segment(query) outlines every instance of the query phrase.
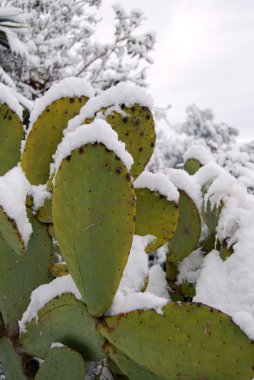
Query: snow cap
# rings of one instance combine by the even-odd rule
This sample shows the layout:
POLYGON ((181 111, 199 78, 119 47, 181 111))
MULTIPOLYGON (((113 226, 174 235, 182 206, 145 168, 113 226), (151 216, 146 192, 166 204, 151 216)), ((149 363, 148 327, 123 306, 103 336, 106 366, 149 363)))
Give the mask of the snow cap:
POLYGON ((122 82, 104 91, 96 97, 90 99, 81 109, 79 115, 69 121, 68 126, 64 132, 64 134, 74 130, 88 118, 93 118, 97 112, 103 108, 114 106, 114 108, 121 112, 120 105, 124 103, 127 107, 136 104, 136 103, 147 107, 152 107, 153 101, 151 97, 144 88, 138 86, 125 83, 122 82))
POLYGON ((58 146, 57 150, 53 157, 54 159, 54 163, 51 167, 51 174, 58 171, 59 168, 63 159, 71 154, 72 151, 86 144, 102 143, 110 150, 114 152, 122 161, 129 171, 133 163, 133 159, 131 155, 126 151, 125 147, 125 143, 119 141, 117 134, 106 121, 100 119, 96 119, 93 123, 86 125, 82 125, 74 131, 69 133, 64 137, 62 141, 58 146))

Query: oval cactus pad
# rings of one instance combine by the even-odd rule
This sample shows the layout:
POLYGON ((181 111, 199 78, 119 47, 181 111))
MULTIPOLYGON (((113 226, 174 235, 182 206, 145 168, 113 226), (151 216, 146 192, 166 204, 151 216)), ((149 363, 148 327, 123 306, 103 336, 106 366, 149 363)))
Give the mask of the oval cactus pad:
POLYGON ((253 379, 254 373, 254 346, 246 335, 232 321, 229 316, 217 310, 201 304, 187 304, 170 303, 162 309, 162 313, 158 314, 154 311, 137 311, 106 318, 100 325, 99 330, 111 343, 140 365, 148 369, 165 380, 185 380, 189 379, 220 380, 224 379, 237 380, 253 379))
POLYGON ((157 192, 153 192, 148 189, 138 189, 134 190, 137 197, 136 212, 136 221, 135 234, 143 236, 148 235, 152 235, 156 237, 156 240, 149 244, 146 248, 147 253, 154 251, 171 239, 177 227, 178 219, 178 209, 176 203, 172 201, 168 201, 166 197, 157 192))
POLYGON ((21 160, 21 166, 26 175, 27 179, 34 185, 37 185, 46 183, 49 177, 50 164, 52 161, 52 156, 55 152, 58 145, 62 139, 63 131, 67 126, 68 120, 77 115, 80 109, 87 102, 87 97, 83 96, 79 97, 64 97, 54 101, 54 102, 47 106, 45 110, 41 113, 36 121, 35 121, 27 138, 23 154, 21 160))
POLYGON ((55 187, 53 193, 53 219, 57 240, 69 270, 87 305, 89 313, 96 316, 102 315, 110 306, 120 282, 128 257, 132 242, 135 226, 134 218, 135 214, 135 197, 129 173, 117 155, 101 144, 88 144, 73 151, 71 155, 63 160, 55 179, 55 187))

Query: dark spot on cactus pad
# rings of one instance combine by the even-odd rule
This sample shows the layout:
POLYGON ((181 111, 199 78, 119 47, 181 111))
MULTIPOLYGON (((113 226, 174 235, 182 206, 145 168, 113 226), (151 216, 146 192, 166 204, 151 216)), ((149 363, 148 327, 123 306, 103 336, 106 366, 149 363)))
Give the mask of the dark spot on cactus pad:
POLYGON ((133 125, 138 126, 140 125, 140 120, 138 118, 134 118, 136 119, 133 119, 133 125))
POLYGON ((128 119, 128 117, 125 117, 122 119, 123 123, 127 123, 128 119))
POLYGON ((70 161, 71 159, 71 155, 70 155, 66 157, 66 161, 70 161))
POLYGON ((68 114, 68 110, 64 110, 64 114, 68 114))
POLYGON ((47 107, 46 112, 50 112, 50 109, 48 108, 47 107))
POLYGON ((79 149, 79 153, 82 153, 80 154, 84 153, 84 147, 82 145, 79 149))
POLYGON ((143 147, 140 147, 139 150, 139 152, 142 152, 143 151, 143 147))
POLYGON ((108 170, 109 168, 110 170, 110 164, 107 160, 104 164, 104 169, 108 170))
POLYGON ((134 223, 136 220, 136 216, 134 216, 133 219, 134 223))
POLYGON ((144 132, 142 131, 140 134, 141 138, 142 137, 144 136, 144 132))
POLYGON ((75 97, 74 99, 73 97, 69 99, 70 103, 74 103, 75 99, 75 97))
POLYGON ((127 132, 124 133, 125 136, 129 136, 129 133, 127 132))
POLYGON ((129 173, 127 173, 125 177, 127 181, 130 181, 131 179, 131 177, 129 173))
POLYGON ((185 235, 189 235, 190 231, 189 228, 185 227, 184 229, 184 233, 185 235))
POLYGON ((148 120, 150 119, 150 115, 147 113, 145 117, 147 121, 148 120))
POLYGON ((117 174, 121 174, 122 172, 122 168, 121 167, 117 167, 115 170, 115 171, 117 174))
POLYGON ((154 143, 151 143, 150 146, 153 147, 154 147, 154 143))
POLYGON ((116 155, 115 154, 115 159, 119 161, 120 159, 120 157, 116 155))
POLYGON ((121 109, 125 109, 125 104, 121 104, 121 109))
POLYGON ((8 118, 9 122, 10 121, 12 120, 12 116, 9 115, 8 118))

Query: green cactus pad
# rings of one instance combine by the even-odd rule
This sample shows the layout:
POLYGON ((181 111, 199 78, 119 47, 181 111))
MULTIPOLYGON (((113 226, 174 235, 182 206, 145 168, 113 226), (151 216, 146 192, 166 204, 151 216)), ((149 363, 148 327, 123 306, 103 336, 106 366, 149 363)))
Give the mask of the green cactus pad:
POLYGON ((254 346, 245 334, 232 321, 227 315, 217 310, 201 304, 186 304, 170 303, 162 309, 163 314, 158 314, 154 311, 136 311, 106 318, 98 327, 98 331, 110 342, 129 357, 140 365, 151 371, 163 379, 168 380, 204 379, 219 380, 225 379, 236 380, 251 379, 254 375, 254 346))
POLYGON ((67 347, 63 347, 59 348, 54 348, 49 351, 46 356, 44 361, 39 370, 34 380, 55 380, 61 378, 61 380, 83 380, 85 375, 86 369, 85 363, 83 357, 77 352, 67 347))
POLYGON ((175 262, 180 261, 190 254, 191 252, 197 248, 198 242, 200 237, 201 229, 201 222, 199 212, 193 200, 183 191, 179 189, 179 194, 180 194, 178 206, 179 206, 179 222, 175 233, 172 238, 169 242, 169 249, 170 261, 175 262))
POLYGON ((83 302, 79 301, 72 295, 68 293, 63 295, 56 299, 54 299, 44 306, 38 313, 38 321, 34 319, 26 325, 27 331, 20 336, 20 342, 23 350, 33 356, 40 358, 44 358, 52 343, 57 342, 61 343, 76 350, 82 354, 86 360, 93 361, 102 359, 105 355, 102 351, 102 346, 104 342, 103 338, 96 330, 96 320, 89 315, 83 302))
POLYGON ((55 263, 50 267, 50 271, 53 276, 56 277, 61 277, 66 275, 70 273, 69 272, 66 264, 64 263, 55 263))
POLYGON ((197 159, 191 158, 187 160, 186 160, 184 164, 184 169, 188 174, 193 175, 202 167, 202 165, 197 159))
POLYGON ((16 334, 18 328, 17 323, 21 318, 29 303, 31 292, 40 285, 49 281, 50 277, 49 268, 53 261, 52 242, 47 232, 47 228, 41 225, 33 215, 29 211, 28 215, 33 228, 33 232, 29 241, 26 254, 22 256, 15 255, 10 247, 4 239, 0 235, 0 308, 6 328, 12 336, 16 334))
POLYGON ((5 104, 0 104, 0 133, 1 137, 0 142, 0 176, 4 175, 8 171, 17 165, 20 159, 20 148, 21 142, 24 136, 24 129, 21 121, 14 111, 13 111, 5 104))
POLYGON ((209 198, 206 204, 207 205, 202 204, 202 216, 204 221, 208 228, 208 234, 206 239, 204 243, 203 242, 202 250, 208 253, 209 252, 214 249, 219 249, 219 245, 218 247, 219 242, 216 238, 218 221, 219 221, 219 217, 221 212, 222 206, 216 207, 217 206, 212 207, 209 198))
POLYGON ((62 138, 63 131, 67 126, 68 120, 77 115, 80 109, 87 102, 87 97, 83 96, 79 98, 75 97, 71 98, 64 97, 57 100, 52 103, 43 111, 35 122, 27 138, 24 150, 21 159, 21 166, 26 175, 27 179, 34 185, 37 185, 46 183, 49 177, 50 164, 52 161, 52 155, 55 153, 56 149, 62 138))
POLYGON ((41 223, 52 224, 52 199, 47 199, 44 204, 38 211, 36 215, 38 219, 41 223))
POLYGON ((225 241, 221 244, 220 251, 220 257, 221 257, 223 261, 227 260, 233 253, 234 252, 233 247, 229 246, 227 246, 227 242, 225 241))
POLYGON ((137 104, 135 104, 131 107, 126 107, 122 105, 122 109, 126 114, 126 116, 121 115, 120 113, 114 112, 107 116, 106 120, 118 134, 120 140, 125 142, 127 151, 131 154, 134 160, 134 163, 131 169, 131 175, 135 178, 141 174, 152 155, 155 143, 155 135, 154 122, 152 114, 148 108, 137 104))
POLYGON ((122 352, 117 350, 116 348, 112 346, 111 352, 109 354, 110 359, 114 361, 114 362, 121 371, 123 373, 127 376, 128 379, 133 380, 164 380, 164 379, 151 372, 150 370, 141 366, 131 359, 126 355, 122 352))
POLYGON ((17 227, 15 220, 12 219, 8 217, 8 216, 4 211, 2 207, 0 205, 0 233, 4 239, 5 239, 8 244, 17 255, 23 255, 26 251, 24 242, 22 237, 17 227))
POLYGON ((135 214, 135 197, 129 173, 121 161, 113 152, 109 151, 101 144, 89 144, 72 152, 72 154, 63 161, 56 177, 53 195, 53 220, 58 243, 69 270, 86 303, 90 314, 96 316, 102 316, 111 304, 121 279, 123 271, 127 261, 132 242, 135 226, 134 218, 135 214))
POLYGON ((21 356, 20 356, 16 353, 12 343, 7 337, 2 337, 0 340, 0 353, 1 363, 4 369, 4 374, 5 372, 6 379, 25 380, 27 380, 27 378, 23 371, 22 358, 21 356))
POLYGON ((136 219, 135 234, 143 236, 150 234, 156 237, 155 241, 149 244, 146 248, 146 252, 149 253, 154 251, 171 239, 177 227, 178 221, 178 209, 176 203, 168 201, 166 197, 161 195, 157 192, 153 192, 148 189, 144 188, 140 189, 135 189, 135 193, 137 198, 136 205, 136 219))

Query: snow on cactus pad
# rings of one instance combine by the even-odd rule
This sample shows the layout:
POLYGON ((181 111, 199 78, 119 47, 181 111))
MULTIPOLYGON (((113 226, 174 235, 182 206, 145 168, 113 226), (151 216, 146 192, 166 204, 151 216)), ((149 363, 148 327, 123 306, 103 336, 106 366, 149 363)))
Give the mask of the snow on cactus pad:
MULTIPOLYGON (((102 348, 105 339, 96 331, 96 320, 88 314, 85 304, 81 301, 76 299, 73 294, 67 293, 61 295, 61 291, 59 291, 59 297, 52 299, 39 310, 37 316, 31 320, 26 325, 26 330, 21 333, 20 338, 21 347, 23 351, 39 358, 43 359, 54 342, 58 342, 68 346, 79 351, 87 361, 103 359, 104 355, 102 348)), ((64 278, 61 278, 61 283, 64 284, 64 278)), ((47 290, 51 291, 50 286, 47 290)), ((44 289, 46 294, 47 289, 44 289)))
POLYGON ((89 313, 95 316, 101 316, 110 306, 119 284, 127 261, 132 242, 135 226, 134 218, 135 214, 135 196, 130 175, 121 159, 131 162, 131 157, 125 150, 124 144, 118 141, 117 135, 105 121, 101 120, 87 126, 82 126, 74 132, 68 134, 58 148, 55 158, 58 171, 55 178, 55 185, 53 193, 53 219, 57 240, 69 270, 87 305, 89 313), (64 147, 68 155, 71 145, 74 149, 71 154, 64 158, 64 147), (58 156, 63 160, 59 167, 58 156))
POLYGON ((106 339, 139 365, 149 370, 165 380, 192 379, 205 379, 220 380, 224 379, 239 380, 251 379, 254 375, 254 346, 245 334, 232 321, 226 314, 205 305, 197 304, 186 304, 171 303, 164 307, 160 315, 153 311, 137 311, 105 318, 98 326, 98 330, 106 339))
POLYGON ((72 78, 66 78, 61 82, 52 87, 42 98, 38 99, 32 112, 30 118, 30 125, 26 139, 21 161, 21 166, 30 182, 34 185, 44 184, 48 180, 51 160, 56 149, 62 138, 63 131, 66 127, 69 119, 77 115, 81 107, 85 104, 89 97, 93 95, 93 91, 84 79, 72 78))
POLYGON ((148 172, 144 172, 134 181, 135 193, 137 198, 136 207, 136 219, 135 234, 144 236, 149 234, 155 236, 156 240, 151 242, 146 248, 146 252, 153 252, 171 239, 177 227, 179 214, 177 204, 179 195, 175 186, 170 182, 166 176, 161 173, 154 174, 148 172))
POLYGON ((80 114, 73 119, 69 121, 67 130, 65 132, 73 131, 76 127, 83 123, 90 123, 96 117, 102 118, 106 120, 118 134, 120 140, 126 144, 127 151, 133 156, 134 162, 130 172, 134 179, 143 171, 153 152, 153 148, 155 144, 155 133, 153 116, 149 108, 152 106, 152 99, 143 88, 125 83, 121 83, 108 89, 97 96, 89 100, 85 106, 81 110, 80 114))

